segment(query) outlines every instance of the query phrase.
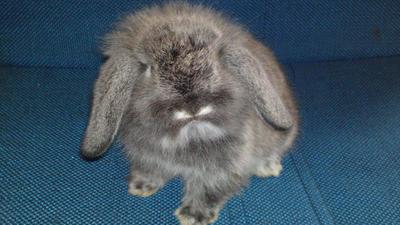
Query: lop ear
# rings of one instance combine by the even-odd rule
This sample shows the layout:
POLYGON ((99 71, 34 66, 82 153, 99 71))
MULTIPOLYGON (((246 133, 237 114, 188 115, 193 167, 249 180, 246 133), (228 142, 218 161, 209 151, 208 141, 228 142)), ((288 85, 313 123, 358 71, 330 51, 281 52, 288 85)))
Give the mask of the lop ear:
POLYGON ((92 107, 89 120, 81 146, 81 155, 88 159, 92 159, 101 156, 108 148, 111 144, 118 130, 123 113, 130 97, 131 91, 135 78, 132 63, 130 58, 121 56, 122 57, 110 57, 100 69, 100 74, 95 84, 93 95, 92 107))
POLYGON ((229 71, 237 77, 242 82, 246 85, 255 107, 262 117, 270 123, 274 127, 285 130, 290 128, 293 124, 292 116, 287 108, 284 104, 281 98, 270 81, 268 75, 259 60, 250 53, 247 49, 238 47, 234 48, 235 47, 227 48, 222 49, 220 53, 221 59, 229 71))

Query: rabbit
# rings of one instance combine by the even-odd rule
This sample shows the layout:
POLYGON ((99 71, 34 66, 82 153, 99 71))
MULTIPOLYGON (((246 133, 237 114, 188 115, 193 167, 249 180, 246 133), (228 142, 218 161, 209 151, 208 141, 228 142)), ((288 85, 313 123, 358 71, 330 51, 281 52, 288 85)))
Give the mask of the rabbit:
POLYGON ((272 52, 243 28, 216 11, 207 7, 185 3, 167 3, 140 10, 123 18, 111 33, 105 37, 104 53, 108 58, 101 67, 99 76, 95 83, 91 113, 81 146, 81 155, 86 159, 96 159, 104 153, 116 137, 121 142, 126 156, 131 164, 128 186, 129 193, 137 196, 146 197, 156 193, 170 178, 179 177, 184 181, 184 196, 180 207, 176 210, 175 215, 182 225, 205 225, 215 222, 224 203, 246 186, 250 177, 254 175, 261 177, 278 176, 282 170, 281 159, 295 142, 299 125, 297 104, 281 67, 272 52))

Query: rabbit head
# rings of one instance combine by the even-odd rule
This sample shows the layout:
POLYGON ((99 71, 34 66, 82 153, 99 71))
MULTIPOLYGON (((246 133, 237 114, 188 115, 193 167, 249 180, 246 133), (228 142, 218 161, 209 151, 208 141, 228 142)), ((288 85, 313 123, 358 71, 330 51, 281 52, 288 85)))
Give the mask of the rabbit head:
MULTIPOLYGON (((223 31, 207 27, 200 23, 187 22, 171 23, 167 21, 147 28, 139 35, 135 36, 130 33, 132 29, 123 29, 114 33, 109 40, 109 47, 107 51, 110 57, 107 62, 103 65, 94 89, 94 96, 92 110, 88 125, 82 145, 82 155, 91 159, 98 156, 105 152, 117 133, 124 114, 129 110, 139 121, 150 124, 155 133, 161 133, 165 135, 184 132, 183 138, 198 138, 202 139, 213 138, 231 134, 235 129, 240 131, 240 125, 251 110, 255 110, 273 126, 283 129, 291 128, 292 123, 290 115, 268 78, 259 61, 241 44, 243 40, 239 37, 231 38, 223 31)), ((170 140, 163 140, 166 146, 171 145, 170 140)))

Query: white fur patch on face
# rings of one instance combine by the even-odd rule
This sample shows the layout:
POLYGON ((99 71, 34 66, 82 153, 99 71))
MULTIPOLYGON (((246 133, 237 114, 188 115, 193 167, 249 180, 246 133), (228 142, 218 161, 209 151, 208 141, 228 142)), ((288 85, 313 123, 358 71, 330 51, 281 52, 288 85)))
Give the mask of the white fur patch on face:
POLYGON ((213 107, 211 105, 207 105, 207 106, 200 108, 200 109, 196 115, 197 116, 201 116, 206 115, 212 112, 213 111, 213 107))
POLYGON ((182 111, 175 111, 174 114, 174 118, 177 120, 182 120, 192 118, 193 116, 184 110, 180 110, 182 111))
POLYGON ((149 78, 151 75, 151 70, 150 66, 148 67, 147 68, 144 74, 146 78, 149 78))
POLYGON ((168 149, 180 147, 184 147, 191 141, 207 140, 211 140, 216 139, 225 135, 225 130, 221 128, 216 126, 209 122, 199 121, 194 121, 189 123, 180 130, 177 136, 173 138, 168 135, 164 136, 161 140, 161 145, 164 149, 168 149))

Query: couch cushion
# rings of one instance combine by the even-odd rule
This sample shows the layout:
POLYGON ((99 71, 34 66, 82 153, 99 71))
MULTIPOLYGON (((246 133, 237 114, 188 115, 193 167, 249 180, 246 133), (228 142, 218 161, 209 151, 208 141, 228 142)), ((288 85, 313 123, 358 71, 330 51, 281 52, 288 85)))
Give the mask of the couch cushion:
MULTIPOLYGON (((216 224, 361 224, 398 224, 400 216, 400 138, 400 92, 400 57, 320 63, 288 64, 286 68, 299 98, 302 118, 302 131, 296 147, 284 160, 284 171, 280 178, 265 179, 253 178, 247 188, 229 202, 222 212, 220 219, 216 224)), ((97 72, 91 69, 34 68, 1 67, 0 72, 0 192, 0 224, 21 223, 50 224, 62 223, 93 224, 105 223, 122 224, 177 224, 172 212, 179 206, 182 185, 178 179, 173 180, 153 197, 144 199, 128 195, 125 178, 128 174, 128 163, 116 144, 100 161, 86 162, 78 157, 78 147, 87 119, 92 85, 97 72)))
POLYGON ((302 64, 291 65, 294 74, 301 107, 303 135, 298 144, 298 148, 307 164, 309 171, 321 194, 325 206, 329 209, 329 213, 337 224, 400 224, 400 103, 400 57, 393 57, 351 61, 302 64))
MULTIPOLYGON (((292 1, 288 0, 272 1, 261 1, 255 0, 234 2, 227 0, 214 1, 210 0, 194 0, 190 2, 202 2, 224 12, 246 26, 257 37, 270 45, 280 59, 286 62, 368 57, 400 54, 400 1, 354 1, 350 2, 325 0, 315 1, 292 1)), ((49 66, 96 68, 101 60, 98 47, 101 42, 101 38, 122 15, 150 4, 163 1, 159 0, 146 1, 142 0, 104 0, 90 1, 72 0, 64 1, 44 0, 40 1, 30 0, 1 0, 0 5, 0 65, 49 66)))
MULTIPOLYGON (((83 69, 31 68, 1 67, 0 72, 0 160, 0 224, 118 224, 153 225, 178 224, 172 212, 178 207, 182 196, 182 186, 178 178, 172 181, 152 198, 139 198, 128 195, 126 177, 129 171, 128 164, 118 146, 114 146, 101 160, 93 162, 86 162, 79 158, 79 145, 87 120, 92 84, 96 75, 96 70, 83 69)), ((289 157, 284 162, 285 171, 280 178, 263 179, 253 178, 248 188, 229 202, 222 212, 218 224, 234 225, 251 224, 285 224, 288 219, 299 224, 318 224, 318 217, 310 202, 301 177, 293 159, 289 157)))

